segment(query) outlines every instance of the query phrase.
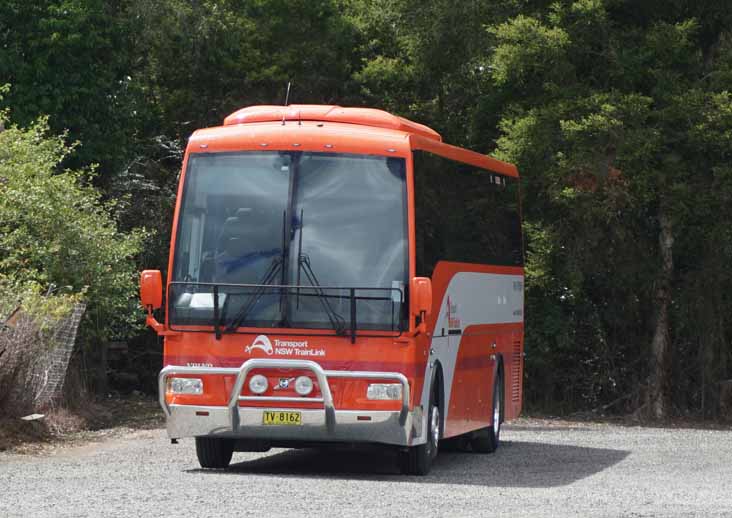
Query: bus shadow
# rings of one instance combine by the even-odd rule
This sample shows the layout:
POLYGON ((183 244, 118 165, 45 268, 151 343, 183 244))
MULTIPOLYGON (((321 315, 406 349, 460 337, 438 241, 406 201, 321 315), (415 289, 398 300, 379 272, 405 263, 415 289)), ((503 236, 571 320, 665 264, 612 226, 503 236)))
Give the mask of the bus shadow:
POLYGON ((223 471, 192 469, 188 473, 221 475, 248 474, 343 479, 378 480, 471 485, 491 487, 512 487, 547 488, 567 485, 593 475, 611 467, 628 456, 629 451, 518 441, 502 441, 500 448, 492 455, 469 453, 440 452, 429 475, 425 477, 413 477, 400 475, 397 468, 395 451, 382 448, 344 448, 289 450, 264 455, 252 460, 236 462, 236 455, 230 467, 223 471))

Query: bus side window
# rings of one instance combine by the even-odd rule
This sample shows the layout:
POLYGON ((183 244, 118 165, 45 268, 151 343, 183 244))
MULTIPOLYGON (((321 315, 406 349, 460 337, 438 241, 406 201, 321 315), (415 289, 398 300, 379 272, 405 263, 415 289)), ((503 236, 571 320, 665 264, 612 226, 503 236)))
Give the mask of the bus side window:
POLYGON ((417 275, 430 277, 434 268, 435 264, 444 253, 443 249, 445 230, 443 200, 440 195, 439 183, 447 176, 439 170, 440 165, 435 156, 427 153, 416 151, 414 155, 414 169, 416 232, 416 251, 417 275))
POLYGON ((416 225, 417 275, 430 276, 436 263, 441 260, 481 264, 516 266, 522 265, 523 261, 518 192, 518 179, 501 175, 417 150, 414 154, 414 172, 416 225))

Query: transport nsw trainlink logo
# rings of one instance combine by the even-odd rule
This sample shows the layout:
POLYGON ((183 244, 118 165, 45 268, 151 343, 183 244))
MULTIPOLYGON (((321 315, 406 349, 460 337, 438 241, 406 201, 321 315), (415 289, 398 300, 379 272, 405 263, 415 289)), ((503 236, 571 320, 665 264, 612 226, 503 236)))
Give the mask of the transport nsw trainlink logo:
POLYGON ((245 347, 245 352, 250 353, 256 350, 262 350, 266 355, 295 356, 313 356, 320 357, 325 356, 325 350, 321 348, 315 349, 311 348, 307 340, 301 341, 289 341, 274 339, 274 347, 271 340, 265 335, 258 335, 254 340, 251 345, 245 347))
POLYGON ((254 339, 253 343, 245 348, 245 352, 249 353, 254 350, 259 349, 263 351, 268 355, 273 355, 273 347, 268 337, 264 335, 259 335, 254 339))
POLYGON ((461 328, 461 321, 458 315, 458 308, 457 304, 453 303, 448 294, 447 303, 447 309, 448 329, 461 328))

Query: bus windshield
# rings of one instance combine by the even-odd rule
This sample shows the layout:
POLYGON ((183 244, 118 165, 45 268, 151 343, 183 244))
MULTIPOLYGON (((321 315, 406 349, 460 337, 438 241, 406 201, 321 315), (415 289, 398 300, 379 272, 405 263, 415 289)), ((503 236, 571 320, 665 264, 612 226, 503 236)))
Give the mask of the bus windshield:
POLYGON ((170 325, 216 325, 233 332, 239 326, 321 328, 343 332, 357 313, 358 329, 396 330, 404 316, 404 289, 408 272, 405 161, 399 158, 368 155, 298 152, 242 152, 228 153, 192 154, 189 158, 178 225, 169 298, 170 325))

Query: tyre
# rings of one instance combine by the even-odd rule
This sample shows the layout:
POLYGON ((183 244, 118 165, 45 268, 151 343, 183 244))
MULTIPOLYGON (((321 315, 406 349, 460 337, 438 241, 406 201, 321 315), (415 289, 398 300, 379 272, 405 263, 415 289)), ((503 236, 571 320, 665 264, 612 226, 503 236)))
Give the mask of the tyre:
POLYGON ((492 407, 492 425, 476 431, 471 440, 471 445, 474 452, 483 453, 494 453, 499 444, 500 430, 503 417, 503 377, 501 368, 499 369, 495 378, 493 390, 492 407))
POLYGON ((401 473, 409 475, 416 475, 423 476, 428 474, 431 468, 433 460, 437 456, 442 429, 441 417, 435 393, 434 380, 429 404, 428 435, 426 443, 421 445, 410 447, 399 452, 399 465, 401 473))
POLYGON ((234 442, 234 451, 241 452, 267 452, 272 448, 269 442, 257 439, 240 439, 234 442))
POLYGON ((221 469, 229 466, 233 453, 235 441, 231 439, 200 437, 195 437, 196 447, 196 451, 199 463, 202 468, 208 468, 221 469))

